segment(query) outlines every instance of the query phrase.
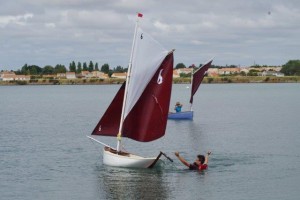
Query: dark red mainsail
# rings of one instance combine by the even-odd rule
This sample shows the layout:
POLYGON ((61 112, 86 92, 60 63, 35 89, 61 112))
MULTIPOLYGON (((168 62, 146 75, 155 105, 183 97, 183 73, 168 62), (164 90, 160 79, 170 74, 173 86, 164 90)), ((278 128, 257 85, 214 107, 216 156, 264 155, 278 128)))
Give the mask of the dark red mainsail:
POLYGON ((128 115, 124 122, 122 136, 130 138, 139 141, 143 142, 147 142, 155 140, 163 136, 165 133, 166 126, 169 109, 172 86, 173 66, 173 53, 170 53, 164 60, 161 65, 158 69, 145 89, 140 98, 128 115))
POLYGON ((206 72, 211 65, 212 61, 212 60, 210 61, 201 67, 201 68, 194 72, 193 77, 192 84, 191 95, 190 102, 192 105, 193 101, 193 97, 196 92, 198 89, 206 73, 206 72))
MULTIPOLYGON (((163 136, 165 133, 170 101, 172 87, 173 65, 173 52, 166 56, 166 57, 148 84, 137 102, 124 120, 122 134, 123 137, 127 137, 140 142, 147 142, 155 140, 163 136)), ((122 107, 122 103, 124 95, 125 83, 124 83, 92 133, 92 135, 117 136, 119 130, 122 107)))

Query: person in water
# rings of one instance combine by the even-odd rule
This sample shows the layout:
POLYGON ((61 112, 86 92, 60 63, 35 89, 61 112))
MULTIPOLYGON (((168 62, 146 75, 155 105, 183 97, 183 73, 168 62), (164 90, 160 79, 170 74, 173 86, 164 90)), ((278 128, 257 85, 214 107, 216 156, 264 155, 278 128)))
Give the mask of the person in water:
POLYGON ((206 155, 207 156, 201 155, 197 155, 197 159, 193 162, 195 163, 188 163, 184 158, 180 156, 178 152, 175 152, 176 157, 185 165, 191 170, 204 170, 208 168, 208 162, 209 156, 211 153, 211 151, 208 151, 206 155))
POLYGON ((183 105, 179 102, 178 101, 175 105, 174 111, 175 109, 176 113, 179 112, 181 112, 181 109, 183 105))

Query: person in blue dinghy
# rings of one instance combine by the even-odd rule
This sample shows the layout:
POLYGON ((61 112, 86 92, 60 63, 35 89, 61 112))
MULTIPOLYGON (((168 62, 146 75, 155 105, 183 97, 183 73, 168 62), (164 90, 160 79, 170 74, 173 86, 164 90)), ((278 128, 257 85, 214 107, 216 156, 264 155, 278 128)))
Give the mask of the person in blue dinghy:
POLYGON ((179 102, 178 101, 175 105, 174 111, 175 109, 176 113, 181 112, 182 107, 183 105, 179 102))

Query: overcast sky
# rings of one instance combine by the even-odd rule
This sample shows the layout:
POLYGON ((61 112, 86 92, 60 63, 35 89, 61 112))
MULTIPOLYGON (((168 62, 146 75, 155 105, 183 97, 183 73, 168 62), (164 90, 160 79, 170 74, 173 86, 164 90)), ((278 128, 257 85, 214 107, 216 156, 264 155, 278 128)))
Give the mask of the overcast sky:
POLYGON ((0 0, 0 69, 20 69, 25 63, 42 67, 49 65, 64 64, 68 68, 70 62, 98 62, 99 66, 108 63, 112 69, 117 66, 127 67, 129 60, 136 16, 137 11, 144 14, 141 24, 143 30, 149 33, 167 49, 175 49, 175 65, 182 62, 187 66, 192 64, 199 65, 214 56, 214 65, 232 65, 249 66, 254 64, 265 65, 281 65, 292 59, 300 59, 300 0, 294 0, 161 0, 50 0, 0 0))

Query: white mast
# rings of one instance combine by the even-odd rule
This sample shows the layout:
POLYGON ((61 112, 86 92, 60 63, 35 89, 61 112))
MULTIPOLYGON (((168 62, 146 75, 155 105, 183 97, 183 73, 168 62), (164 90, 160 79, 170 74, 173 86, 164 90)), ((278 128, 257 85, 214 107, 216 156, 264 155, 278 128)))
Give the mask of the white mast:
POLYGON ((127 96, 128 91, 128 86, 130 79, 132 63, 134 47, 135 45, 137 31, 139 19, 139 13, 136 20, 136 21, 134 34, 132 46, 130 58, 128 69, 127 71, 126 82, 123 101, 122 107, 122 111, 120 123, 119 130, 117 137, 117 151, 119 152, 121 148, 121 141, 122 131, 121 133, 123 126, 125 111, 125 107, 127 96))

